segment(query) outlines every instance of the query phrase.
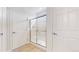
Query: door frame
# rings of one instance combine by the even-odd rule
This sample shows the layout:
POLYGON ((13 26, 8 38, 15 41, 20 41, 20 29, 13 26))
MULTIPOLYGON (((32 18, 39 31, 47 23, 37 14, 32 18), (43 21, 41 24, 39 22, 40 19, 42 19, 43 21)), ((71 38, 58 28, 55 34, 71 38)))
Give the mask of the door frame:
POLYGON ((52 25, 53 19, 53 15, 52 17, 53 13, 53 7, 48 7, 47 10, 47 52, 52 52, 53 50, 53 32, 52 34, 53 30, 52 32, 53 28, 52 26, 53 24, 52 25))

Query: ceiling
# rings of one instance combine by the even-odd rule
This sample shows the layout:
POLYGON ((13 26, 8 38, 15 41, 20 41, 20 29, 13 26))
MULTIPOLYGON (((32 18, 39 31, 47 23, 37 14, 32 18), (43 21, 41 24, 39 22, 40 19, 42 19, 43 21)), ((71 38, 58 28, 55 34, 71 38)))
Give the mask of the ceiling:
POLYGON ((12 7, 10 8, 14 9, 16 13, 23 14, 27 14, 25 15, 29 16, 33 15, 41 11, 46 10, 46 8, 44 7, 12 7))

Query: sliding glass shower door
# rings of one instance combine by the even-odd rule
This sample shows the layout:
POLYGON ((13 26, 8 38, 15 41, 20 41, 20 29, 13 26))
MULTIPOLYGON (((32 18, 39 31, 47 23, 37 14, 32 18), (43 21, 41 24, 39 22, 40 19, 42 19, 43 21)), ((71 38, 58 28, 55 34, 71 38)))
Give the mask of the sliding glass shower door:
POLYGON ((46 22, 47 18, 46 20, 46 15, 44 15, 35 19, 31 20, 31 42, 38 44, 42 46, 46 47, 46 24, 47 20, 46 22))
POLYGON ((43 46, 46 46, 46 16, 44 16, 37 19, 37 43, 43 46))

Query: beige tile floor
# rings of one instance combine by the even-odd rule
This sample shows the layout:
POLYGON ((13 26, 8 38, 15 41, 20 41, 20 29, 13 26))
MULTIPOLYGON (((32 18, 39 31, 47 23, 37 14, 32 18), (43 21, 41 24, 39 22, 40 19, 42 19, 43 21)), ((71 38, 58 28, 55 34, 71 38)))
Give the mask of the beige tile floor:
POLYGON ((43 50, 43 49, 36 46, 30 43, 28 44, 27 44, 18 48, 14 49, 13 52, 45 52, 45 50, 43 50))

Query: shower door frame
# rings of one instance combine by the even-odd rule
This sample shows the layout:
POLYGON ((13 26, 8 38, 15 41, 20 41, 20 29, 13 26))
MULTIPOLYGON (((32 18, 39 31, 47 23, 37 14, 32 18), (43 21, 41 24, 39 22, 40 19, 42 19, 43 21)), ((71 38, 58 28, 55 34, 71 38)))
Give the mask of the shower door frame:
MULTIPOLYGON (((43 47, 47 48, 47 16, 45 13, 44 15, 36 17, 37 18, 30 19, 29 23, 30 27, 30 42, 34 43, 43 47), (46 40, 45 38, 45 44, 46 46, 44 46, 38 43, 37 42, 38 38, 37 40, 37 32, 38 30, 36 25, 36 43, 31 41, 31 20, 37 19, 42 17, 46 16, 46 32, 45 36, 46 40)), ((37 23, 37 20, 36 21, 37 23)))

